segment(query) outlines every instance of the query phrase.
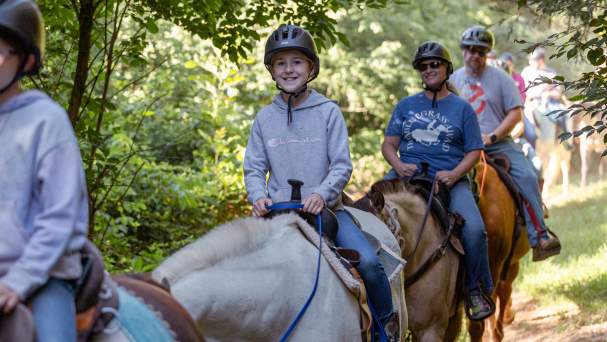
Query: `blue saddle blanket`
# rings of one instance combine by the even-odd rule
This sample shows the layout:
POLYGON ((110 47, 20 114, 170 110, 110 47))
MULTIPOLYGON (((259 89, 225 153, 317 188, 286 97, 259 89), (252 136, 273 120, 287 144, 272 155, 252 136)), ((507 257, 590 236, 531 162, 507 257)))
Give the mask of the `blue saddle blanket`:
POLYGON ((118 319, 122 327, 122 331, 128 337, 130 341, 137 342, 171 342, 175 340, 172 333, 165 323, 143 302, 122 288, 118 288, 119 298, 119 314, 118 319))

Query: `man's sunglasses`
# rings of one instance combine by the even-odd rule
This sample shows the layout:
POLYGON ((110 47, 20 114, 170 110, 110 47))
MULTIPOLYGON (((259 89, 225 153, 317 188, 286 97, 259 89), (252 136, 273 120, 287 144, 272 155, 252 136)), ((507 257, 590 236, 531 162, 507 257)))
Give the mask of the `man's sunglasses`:
POLYGON ((489 52, 491 50, 474 46, 467 46, 465 49, 471 54, 476 54, 481 57, 485 57, 489 52))
POLYGON ((417 70, 421 72, 422 72, 426 71, 428 67, 432 69, 437 69, 444 63, 437 61, 431 61, 433 62, 425 63, 420 63, 414 68, 417 70))

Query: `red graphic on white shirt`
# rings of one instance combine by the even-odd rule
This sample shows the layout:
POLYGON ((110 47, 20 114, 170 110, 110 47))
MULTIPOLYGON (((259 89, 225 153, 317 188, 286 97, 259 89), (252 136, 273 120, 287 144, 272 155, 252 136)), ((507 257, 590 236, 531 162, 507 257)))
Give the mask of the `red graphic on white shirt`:
POLYGON ((487 98, 485 93, 479 82, 474 84, 468 84, 464 87, 463 96, 470 104, 473 108, 476 114, 479 115, 484 111, 487 102, 487 98))

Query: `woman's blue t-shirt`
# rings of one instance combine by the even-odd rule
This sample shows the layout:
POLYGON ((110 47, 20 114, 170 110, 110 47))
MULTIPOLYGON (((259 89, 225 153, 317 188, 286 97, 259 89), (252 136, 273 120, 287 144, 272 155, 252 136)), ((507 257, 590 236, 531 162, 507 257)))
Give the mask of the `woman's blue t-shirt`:
POLYGON ((432 109, 432 100, 422 92, 415 95, 407 97, 400 101, 394 110, 385 132, 385 136, 398 136, 401 140, 399 150, 400 160, 405 163, 416 164, 421 171, 420 163, 424 161, 428 162, 430 166, 429 172, 432 178, 437 171, 454 169, 461 161, 466 153, 475 150, 483 149, 484 145, 482 141, 479 124, 475 112, 468 102, 454 94, 450 94, 446 97, 436 101, 436 107, 432 109))

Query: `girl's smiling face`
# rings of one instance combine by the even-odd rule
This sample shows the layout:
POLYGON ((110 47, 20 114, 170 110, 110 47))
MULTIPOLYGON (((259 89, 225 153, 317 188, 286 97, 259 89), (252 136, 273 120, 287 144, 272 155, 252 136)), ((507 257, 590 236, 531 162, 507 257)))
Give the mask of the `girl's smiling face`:
POLYGON ((301 89, 309 79, 313 69, 313 64, 307 56, 298 50, 291 49, 278 52, 272 57, 271 72, 272 76, 283 91, 294 93, 301 89))

